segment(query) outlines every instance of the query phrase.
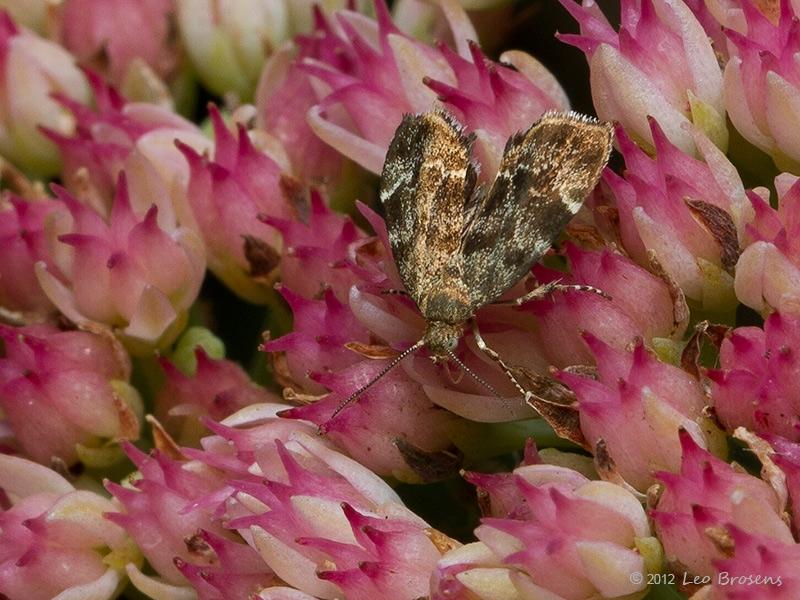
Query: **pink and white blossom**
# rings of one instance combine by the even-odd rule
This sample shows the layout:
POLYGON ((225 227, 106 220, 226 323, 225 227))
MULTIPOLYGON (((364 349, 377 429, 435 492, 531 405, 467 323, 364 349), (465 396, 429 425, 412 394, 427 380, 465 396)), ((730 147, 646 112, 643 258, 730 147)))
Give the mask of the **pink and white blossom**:
POLYGON ((70 482, 50 469, 22 458, 0 454, 0 490, 3 500, 0 510, 0 594, 11 600, 47 600, 58 597, 93 598, 99 600, 115 599, 126 580, 124 569, 126 563, 141 564, 141 555, 122 529, 105 519, 105 513, 116 510, 115 502, 94 492, 76 489, 70 482))
POLYGON ((61 167, 58 150, 40 131, 39 127, 47 127, 64 135, 73 134, 77 122, 51 95, 60 94, 84 105, 90 102, 91 92, 87 79, 77 66, 73 57, 62 47, 16 25, 6 11, 0 12, 0 74, 2 78, 2 100, 0 104, 0 153, 22 169, 41 176, 51 176, 58 173, 61 167))
POLYGON ((681 0, 621 0, 619 31, 615 31, 594 0, 577 3, 573 0, 560 0, 562 4, 580 24, 580 34, 561 34, 560 39, 577 47, 585 53, 589 62, 592 93, 595 108, 602 119, 619 122, 632 138, 651 150, 656 145, 647 119, 652 118, 659 123, 670 141, 684 152, 691 154, 697 150, 689 125, 695 125, 723 150, 727 147, 728 137, 723 96, 723 76, 714 51, 705 31, 687 6, 681 0))
POLYGON ((4 345, 4 356, 0 360, 0 408, 21 452, 26 456, 46 465, 59 463, 71 466, 80 462, 92 467, 104 467, 122 457, 114 444, 122 439, 137 439, 143 408, 138 392, 128 383, 131 367, 129 358, 109 332, 103 335, 86 331, 60 331, 45 325, 17 328, 0 325, 0 337, 4 345))
POLYGON ((36 264, 39 281, 48 297, 67 318, 78 324, 100 323, 114 329, 130 350, 141 353, 171 343, 185 326, 188 310, 198 294, 205 271, 205 258, 201 242, 191 230, 177 226, 167 218, 165 225, 159 224, 159 208, 153 203, 142 219, 133 212, 125 178, 121 173, 108 221, 79 201, 62 188, 55 187, 56 194, 69 210, 72 222, 60 236, 53 250, 53 262, 58 266, 63 278, 49 270, 45 261, 36 264))

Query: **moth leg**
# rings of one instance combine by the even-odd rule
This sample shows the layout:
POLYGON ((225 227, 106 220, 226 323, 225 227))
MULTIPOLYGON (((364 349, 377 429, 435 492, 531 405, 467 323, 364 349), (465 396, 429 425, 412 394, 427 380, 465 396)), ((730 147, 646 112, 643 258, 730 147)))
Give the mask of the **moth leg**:
POLYGON ((523 295, 515 299, 493 302, 492 305, 503 305, 520 306, 528 302, 545 298, 557 291, 569 291, 569 290, 593 293, 610 300, 611 298, 608 294, 598 288, 592 286, 581 284, 561 284, 559 279, 546 284, 540 285, 523 295))
POLYGON ((479 350, 496 363, 527 402, 529 394, 518 381, 510 369, 497 352, 488 346, 480 333, 475 319, 471 319, 470 323, 474 339, 479 350))
POLYGON ((410 297, 408 292, 400 289, 390 288, 391 289, 381 290, 381 295, 394 295, 406 297, 410 297))

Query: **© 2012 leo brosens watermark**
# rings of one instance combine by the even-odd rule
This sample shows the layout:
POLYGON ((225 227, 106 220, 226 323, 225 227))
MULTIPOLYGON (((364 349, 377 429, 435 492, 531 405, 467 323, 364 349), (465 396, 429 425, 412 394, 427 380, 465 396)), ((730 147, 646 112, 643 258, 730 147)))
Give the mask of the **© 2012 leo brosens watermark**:
POLYGON ((721 586, 765 586, 782 587, 782 579, 781 575, 739 574, 735 575, 725 571, 721 571, 715 575, 697 575, 685 572, 679 574, 671 573, 648 573, 634 572, 630 574, 630 581, 635 584, 660 585, 696 586, 701 586, 713 584, 721 586))

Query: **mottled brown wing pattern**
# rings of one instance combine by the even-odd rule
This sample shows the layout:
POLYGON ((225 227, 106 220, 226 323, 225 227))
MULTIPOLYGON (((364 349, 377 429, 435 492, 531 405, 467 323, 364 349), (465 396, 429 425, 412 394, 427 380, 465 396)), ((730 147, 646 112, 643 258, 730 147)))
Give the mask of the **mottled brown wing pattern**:
POLYGON ((613 130, 611 126, 577 114, 549 112, 524 133, 519 133, 509 139, 495 180, 487 195, 474 199, 480 205, 468 208, 470 218, 463 230, 461 252, 464 258, 463 278, 470 295, 473 310, 496 299, 524 276, 546 252, 568 222, 580 208, 585 198, 596 184, 609 157, 612 146, 613 130))
POLYGON ((460 248, 464 217, 464 206, 475 185, 476 173, 471 158, 471 139, 464 134, 461 126, 448 113, 437 111, 418 115, 406 115, 397 130, 388 150, 381 177, 380 198, 384 206, 389 239, 396 264, 407 291, 419 306, 423 307, 426 298, 438 284, 446 267, 460 271, 460 248))

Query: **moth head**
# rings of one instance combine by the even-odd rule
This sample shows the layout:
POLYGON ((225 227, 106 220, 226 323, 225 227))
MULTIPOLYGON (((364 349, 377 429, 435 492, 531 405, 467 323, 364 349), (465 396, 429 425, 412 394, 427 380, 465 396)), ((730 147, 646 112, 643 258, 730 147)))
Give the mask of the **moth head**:
POLYGON ((461 323, 454 324, 441 321, 430 321, 427 326, 423 339, 425 345, 434 359, 446 359, 456 348, 463 332, 464 325, 461 323))

